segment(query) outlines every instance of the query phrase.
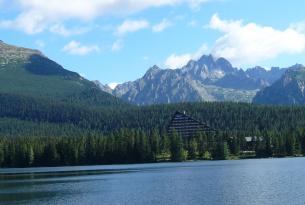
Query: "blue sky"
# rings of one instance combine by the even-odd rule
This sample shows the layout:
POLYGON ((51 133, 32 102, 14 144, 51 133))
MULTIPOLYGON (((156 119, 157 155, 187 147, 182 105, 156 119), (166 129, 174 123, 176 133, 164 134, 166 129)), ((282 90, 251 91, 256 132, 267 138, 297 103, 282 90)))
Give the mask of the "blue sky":
POLYGON ((198 58, 203 54, 211 53, 217 57, 221 56, 230 60, 234 66, 245 68, 261 65, 266 67, 277 66, 284 67, 299 63, 305 64, 305 16, 304 12, 305 4, 304 0, 206 0, 62 0, 0 0, 0 27, 1 35, 0 39, 8 43, 41 50, 45 55, 59 63, 66 68, 77 72, 91 80, 98 80, 103 83, 119 83, 136 79, 142 76, 148 68, 156 64, 162 68, 175 68, 183 66, 188 60, 198 58))

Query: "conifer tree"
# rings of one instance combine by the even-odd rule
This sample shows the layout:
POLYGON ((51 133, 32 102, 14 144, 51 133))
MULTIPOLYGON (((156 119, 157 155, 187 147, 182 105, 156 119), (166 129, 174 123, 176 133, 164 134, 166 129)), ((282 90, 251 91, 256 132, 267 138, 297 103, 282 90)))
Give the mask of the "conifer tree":
POLYGON ((173 132, 171 136, 171 146, 170 150, 171 154, 171 160, 174 161, 178 161, 176 162, 182 161, 184 160, 185 154, 183 146, 183 141, 181 135, 180 136, 176 130, 173 130, 173 132))
POLYGON ((188 157, 191 159, 196 159, 197 157, 197 149, 198 145, 197 142, 195 138, 192 138, 189 143, 188 150, 188 157))

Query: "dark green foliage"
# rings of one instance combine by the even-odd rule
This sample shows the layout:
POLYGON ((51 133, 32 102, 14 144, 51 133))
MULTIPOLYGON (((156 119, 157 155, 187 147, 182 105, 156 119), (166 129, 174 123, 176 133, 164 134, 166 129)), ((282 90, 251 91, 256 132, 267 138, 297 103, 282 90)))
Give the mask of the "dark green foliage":
POLYGON ((155 129, 154 129, 151 136, 150 141, 151 146, 151 150, 154 162, 155 161, 157 161, 157 157, 160 153, 160 137, 158 131, 155 129))
POLYGON ((170 122, 172 115, 178 110, 186 110, 187 114, 203 122, 208 122, 209 125, 217 130, 234 132, 234 135, 239 134, 248 135, 252 136, 259 131, 277 132, 281 134, 292 132, 296 132, 305 126, 305 111, 304 107, 298 107, 262 106, 240 103, 189 103, 140 107, 125 105, 119 106, 112 106, 97 108, 93 108, 89 106, 73 105, 66 103, 61 103, 54 101, 38 99, 26 96, 7 94, 0 94, 0 117, 6 117, 29 121, 68 124, 81 128, 99 130, 103 132, 126 128, 139 129, 148 132, 155 128, 159 130, 166 130, 170 122))
POLYGON ((39 75, 53 75, 64 76, 70 78, 80 78, 80 77, 77 73, 66 70, 61 66, 55 62, 41 55, 35 54, 34 54, 30 56, 28 61, 24 66, 26 70, 34 74, 39 75))
POLYGON ((230 153, 229 152, 228 146, 227 142, 225 142, 221 140, 222 141, 218 141, 216 147, 213 152, 213 158, 217 160, 223 160, 228 159, 230 153))
POLYGON ((153 162, 163 160, 182 161, 186 159, 227 159, 230 155, 237 156, 242 155, 244 151, 255 151, 256 157, 279 157, 305 154, 305 111, 304 107, 261 106, 241 103, 191 103, 138 107, 129 105, 100 107, 81 106, 81 103, 63 102, 14 94, 0 94, 0 166, 17 166, 21 167, 32 166, 46 166, 69 165, 153 162), (176 111, 186 110, 187 114, 207 124, 219 131, 215 133, 199 133, 191 139, 183 139, 177 133, 173 136, 167 136, 167 128, 172 116, 176 111), (255 141, 250 146, 246 144, 245 137, 261 136, 261 140, 255 141))
POLYGON ((0 94, 19 95, 34 98, 36 101, 63 102, 80 106, 89 106, 96 107, 116 105, 124 105, 125 103, 111 95, 100 90, 98 86, 88 80, 85 79, 76 73, 64 69, 58 64, 43 56, 34 54, 27 60, 18 60, 2 65, 0 72, 0 94))
POLYGON ((271 140, 270 138, 266 133, 265 138, 265 157, 272 157, 273 155, 272 147, 271 144, 271 140))
POLYGON ((259 140, 261 139, 258 139, 255 144, 255 149, 256 157, 263 157, 265 153, 263 152, 265 152, 265 148, 264 143, 259 140))
POLYGON ((234 155, 238 155, 240 151, 240 143, 236 136, 233 135, 229 142, 230 144, 230 149, 232 150, 232 154, 234 155))
POLYGON ((195 159, 197 158, 197 154, 198 150, 197 152, 198 145, 197 140, 194 138, 193 138, 189 140, 188 147, 188 155, 190 159, 195 159))
POLYGON ((295 150, 296 152, 295 147, 296 140, 294 136, 295 135, 292 135, 286 138, 286 151, 288 156, 292 156, 295 155, 295 150))
MULTIPOLYGON (((98 86, 75 73, 71 72, 37 52, 5 45, 5 50, 15 51, 17 55, 6 55, 5 51, 0 58, 1 63, 0 76, 0 167, 6 167, 49 166, 95 164, 132 163, 152 162, 164 160, 181 161, 187 159, 227 159, 230 154, 237 157, 248 151, 258 157, 281 157, 305 154, 305 106, 288 107, 280 106, 264 106, 242 103, 185 103, 166 105, 157 105, 140 107, 128 105, 117 98, 100 90, 98 86), (198 120, 207 123, 219 132, 213 133, 200 133, 189 139, 183 139, 177 132, 171 136, 167 136, 167 129, 173 114, 177 111, 184 111, 189 115, 198 120), (259 136, 259 140, 253 141, 250 145, 245 141, 245 137, 259 136)), ((292 76, 298 79, 305 77, 298 72, 292 76)))
POLYGON ((181 135, 178 134, 177 131, 174 130, 171 136, 170 137, 170 146, 171 160, 173 161, 177 161, 177 162, 185 160, 185 156, 184 152, 183 141, 181 135))
POLYGON ((303 86, 305 81, 305 69, 303 65, 296 65, 287 70, 281 78, 271 85, 259 91, 253 99, 253 103, 263 104, 278 105, 305 105, 305 101, 304 94, 305 94, 303 86))
MULTIPOLYGON (((86 136, 66 137, 1 137, 0 140, 0 166, 5 167, 51 166, 76 165, 110 164, 121 163, 140 163, 157 161, 162 156, 161 160, 182 161, 189 159, 212 159, 221 160, 228 159, 233 152, 240 149, 240 147, 231 149, 228 142, 225 138, 231 134, 228 132, 224 133, 218 132, 213 134, 209 134, 208 138, 214 141, 206 141, 203 133, 196 136, 190 139, 184 139, 175 131, 171 137, 158 132, 156 129, 149 135, 144 132, 131 129, 122 129, 108 135, 98 134, 87 134, 86 136), (160 137, 160 143, 158 143, 160 137)), ((297 153, 291 150, 292 142, 285 137, 285 142, 282 142, 279 137, 271 137, 269 135, 256 142, 256 157, 285 156, 287 148, 289 155, 297 153)), ((296 139, 294 147, 301 146, 296 139)), ((241 140, 245 136, 239 136, 236 141, 241 140)), ((300 141, 305 140, 301 136, 300 141)), ((303 146, 301 151, 304 152, 303 146)))
POLYGON ((4 161, 4 147, 2 143, 0 143, 0 166, 1 168, 4 161))

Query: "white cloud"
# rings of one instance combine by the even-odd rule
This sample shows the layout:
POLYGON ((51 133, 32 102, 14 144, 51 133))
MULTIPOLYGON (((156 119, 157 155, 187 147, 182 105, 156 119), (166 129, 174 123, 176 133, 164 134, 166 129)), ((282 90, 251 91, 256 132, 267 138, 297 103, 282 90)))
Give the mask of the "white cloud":
POLYGON ((50 32, 61 35, 67 37, 73 35, 79 35, 85 33, 89 31, 89 28, 75 28, 69 29, 65 27, 62 23, 59 23, 52 25, 49 30, 51 31, 50 32))
POLYGON ((107 84, 112 90, 116 88, 120 83, 116 83, 115 82, 107 84))
POLYGON ((118 26, 115 33, 118 35, 125 35, 127 33, 135 32, 139 30, 144 29, 149 27, 149 23, 145 20, 125 20, 122 24, 118 26))
POLYGON ((123 47, 123 41, 120 39, 116 40, 112 45, 111 50, 114 51, 118 51, 122 49, 123 47))
POLYGON ((13 0, 18 4, 25 10, 34 10, 39 11, 46 16, 53 19, 56 18, 75 18, 85 20, 93 19, 99 16, 110 15, 118 15, 135 13, 145 9, 153 7, 170 6, 174 6, 180 4, 187 4, 191 7, 196 7, 203 3, 209 0, 89 0, 65 0, 65 4, 70 6, 63 6, 62 0, 49 0, 48 3, 40 0, 13 0))
POLYGON ((169 20, 165 19, 164 19, 159 23, 157 24, 152 27, 153 32, 161 32, 172 25, 172 24, 169 20))
POLYGON ((37 12, 33 11, 34 12, 23 13, 20 15, 14 20, 6 20, 0 21, 0 27, 5 28, 17 30, 20 30, 28 34, 35 34, 40 33, 47 29, 47 27, 50 32, 64 36, 78 35, 81 34, 85 33, 89 31, 89 28, 75 28, 69 29, 65 27, 62 23, 53 23, 49 25, 46 23, 46 19, 41 15, 37 12))
POLYGON ((205 44, 204 44, 194 53, 187 53, 179 55, 173 54, 172 54, 166 59, 164 65, 167 67, 165 68, 176 69, 181 68, 187 64, 191 59, 196 60, 200 58, 203 54, 208 52, 208 46, 205 44))
POLYGON ((209 51, 208 45, 207 44, 203 44, 196 52, 192 54, 192 58, 193 60, 197 60, 203 56, 201 55, 207 54, 209 51))
POLYGON ((305 34, 295 27, 290 26, 284 30, 278 30, 268 26, 263 26, 252 23, 244 24, 241 20, 235 21, 229 21, 220 19, 216 13, 210 20, 210 28, 221 31, 225 34, 219 38, 218 38, 212 50, 212 54, 218 57, 224 57, 231 61, 235 65, 239 66, 256 64, 262 61, 275 58, 282 54, 293 54, 302 53, 305 49, 305 34))
POLYGON ((39 12, 33 11, 28 11, 30 12, 22 13, 15 19, 13 20, 4 20, 0 21, 0 27, 10 29, 19 30, 23 31, 28 34, 33 34, 42 32, 46 27, 45 23, 45 18, 39 12))
POLYGON ((165 64, 165 65, 167 68, 174 69, 180 68, 187 64, 187 62, 191 60, 191 54, 184 54, 180 55, 172 54, 166 59, 165 64))
POLYGON ((187 1, 189 5, 192 9, 198 10, 199 9, 201 4, 206 2, 211 0, 190 0, 188 1, 187 1))
POLYGON ((69 53, 67 54, 76 55, 86 55, 93 52, 98 52, 100 50, 98 46, 94 45, 82 45, 80 42, 76 41, 72 41, 63 47, 62 51, 69 53))
POLYGON ((47 2, 40 0, 11 0, 2 4, 13 5, 17 5, 20 13, 15 19, 0 21, 0 26, 2 27, 21 30, 29 34, 33 34, 41 32, 55 24, 62 23, 71 19, 85 21, 90 21, 102 16, 113 15, 117 15, 119 16, 132 14, 152 7, 173 6, 181 4, 187 4, 191 7, 200 5, 209 0, 89 0, 65 0, 64 2, 61 0, 49 0, 47 2))

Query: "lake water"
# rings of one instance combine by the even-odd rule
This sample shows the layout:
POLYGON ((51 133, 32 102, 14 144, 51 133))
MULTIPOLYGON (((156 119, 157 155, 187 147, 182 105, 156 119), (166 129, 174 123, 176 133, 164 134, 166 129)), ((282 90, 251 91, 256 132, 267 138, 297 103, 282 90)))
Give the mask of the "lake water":
POLYGON ((144 164, 132 165, 96 166, 51 168, 9 169, 0 169, 0 204, 27 204, 32 205, 51 204, 71 204, 75 205, 98 204, 130 204, 134 205, 181 204, 195 205, 200 204, 218 204, 265 205, 272 204, 276 205, 305 204, 305 158, 286 158, 284 159, 264 159, 225 161, 208 161, 177 163, 144 164))

